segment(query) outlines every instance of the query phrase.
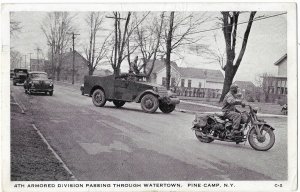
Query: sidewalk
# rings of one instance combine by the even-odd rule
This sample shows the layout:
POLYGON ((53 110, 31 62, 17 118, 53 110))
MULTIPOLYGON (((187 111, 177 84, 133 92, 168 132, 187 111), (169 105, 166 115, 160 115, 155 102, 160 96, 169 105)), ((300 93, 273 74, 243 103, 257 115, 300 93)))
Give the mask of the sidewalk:
POLYGON ((29 111, 26 111, 26 113, 22 113, 22 109, 11 95, 11 153, 10 151, 11 159, 11 181, 50 181, 63 180, 67 181, 72 180, 71 176, 63 167, 61 163, 54 155, 36 131, 33 126, 34 121, 29 111))

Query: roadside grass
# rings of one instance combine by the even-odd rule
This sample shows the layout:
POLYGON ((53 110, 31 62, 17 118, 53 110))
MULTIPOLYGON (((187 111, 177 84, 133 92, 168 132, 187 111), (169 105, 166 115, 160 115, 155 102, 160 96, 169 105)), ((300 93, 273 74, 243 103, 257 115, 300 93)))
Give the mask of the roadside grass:
POLYGON ((38 134, 32 126, 33 121, 31 115, 28 113, 22 114, 21 111, 12 97, 11 98, 11 146, 10 150, 11 160, 11 181, 49 181, 64 180, 68 181, 71 180, 71 175, 64 169, 62 165, 54 156, 47 146, 42 140, 38 134))
MULTIPOLYGON (((246 102, 249 104, 254 107, 257 107, 259 113, 268 114, 283 115, 282 111, 281 113, 282 106, 278 105, 280 104, 268 103, 250 102, 246 102)), ((182 100, 198 103, 206 104, 215 106, 222 107, 222 103, 219 103, 219 100, 215 98, 202 98, 188 97, 184 97, 180 96, 179 98, 182 100)), ((196 106, 201 111, 206 110, 207 107, 196 106), (199 108, 204 108, 202 109, 199 108)), ((219 109, 215 109, 211 108, 214 112, 215 111, 219 109)), ((243 111, 244 109, 237 107, 243 111)), ((208 110, 209 113, 212 110, 208 110)))

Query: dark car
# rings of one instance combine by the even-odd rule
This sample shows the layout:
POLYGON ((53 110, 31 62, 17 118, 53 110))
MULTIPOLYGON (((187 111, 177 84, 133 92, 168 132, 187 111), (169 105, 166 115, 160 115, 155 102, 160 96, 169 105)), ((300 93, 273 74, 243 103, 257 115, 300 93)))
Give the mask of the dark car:
POLYGON ((25 93, 26 93, 30 94, 34 92, 42 92, 46 94, 47 94, 48 92, 51 97, 53 95, 54 87, 53 82, 48 76, 46 72, 34 71, 36 72, 29 72, 26 80, 24 84, 25 93))
POLYGON ((24 83, 26 79, 28 74, 28 70, 26 69, 15 68, 13 71, 14 71, 13 78, 13 85, 17 85, 17 83, 24 83))
POLYGON ((13 78, 14 76, 14 70, 10 70, 10 78, 13 78))
POLYGON ((128 74, 123 74, 116 76, 117 75, 112 75, 104 77, 94 76, 84 76, 84 85, 80 87, 82 94, 87 94, 92 97, 93 104, 98 107, 101 107, 105 105, 106 101, 112 101, 117 108, 121 107, 127 102, 134 102, 141 103, 141 107, 145 112, 150 113, 154 113, 159 107, 162 112, 167 113, 172 112, 180 101, 175 95, 175 94, 167 90, 166 88, 159 85, 147 82, 145 76, 140 75, 128 74))

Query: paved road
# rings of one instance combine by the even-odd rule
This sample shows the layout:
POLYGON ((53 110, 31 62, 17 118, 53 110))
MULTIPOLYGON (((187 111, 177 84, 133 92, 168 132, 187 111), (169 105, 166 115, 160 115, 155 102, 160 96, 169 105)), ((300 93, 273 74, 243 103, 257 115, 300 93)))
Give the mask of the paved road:
POLYGON ((50 144, 68 166, 78 180, 123 180, 127 181, 134 180, 274 180, 285 180, 287 176, 287 118, 265 118, 269 123, 275 127, 276 143, 270 151, 264 152, 254 151, 247 142, 246 145, 221 142, 216 141, 209 144, 201 143, 197 140, 190 128, 194 115, 176 112, 169 114, 164 114, 159 111, 154 114, 147 114, 141 111, 139 104, 131 103, 126 104, 122 109, 116 109, 109 101, 104 108, 98 108, 93 105, 90 97, 80 95, 79 89, 56 85, 54 96, 32 95, 25 95, 24 91, 22 86, 11 86, 12 94, 26 107, 26 113, 32 113, 35 124, 46 138, 50 144))

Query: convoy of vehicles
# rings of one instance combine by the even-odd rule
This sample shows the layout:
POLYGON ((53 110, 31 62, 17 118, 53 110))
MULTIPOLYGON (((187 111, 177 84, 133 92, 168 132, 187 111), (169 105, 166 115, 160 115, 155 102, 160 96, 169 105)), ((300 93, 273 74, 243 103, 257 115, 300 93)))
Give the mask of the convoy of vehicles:
MULTIPOLYGON (((117 108, 121 107, 127 102, 133 102, 140 103, 143 111, 147 113, 154 113, 158 108, 164 113, 171 113, 180 102, 176 95, 162 86, 147 82, 145 76, 128 73, 117 75, 111 75, 103 77, 97 76, 84 76, 84 83, 80 88, 82 95, 86 94, 92 97, 92 101, 95 106, 100 107, 104 106, 107 101, 113 102, 113 103, 117 108)), ((267 151, 274 145, 275 141, 274 128, 268 124, 263 120, 257 118, 257 110, 252 108, 249 104, 249 112, 243 112, 247 117, 247 122, 241 125, 242 132, 238 135, 232 135, 232 122, 221 115, 216 114, 202 115, 196 114, 192 130, 194 130, 198 140, 202 142, 209 143, 215 140, 219 140, 229 142, 234 142, 237 144, 248 141, 252 148, 262 151, 267 151)), ((25 93, 30 94, 34 92, 40 92, 51 95, 52 97, 54 89, 53 81, 48 76, 46 72, 37 71, 29 72, 25 69, 14 69, 11 75, 13 78, 13 85, 20 83, 24 83, 25 93)))

